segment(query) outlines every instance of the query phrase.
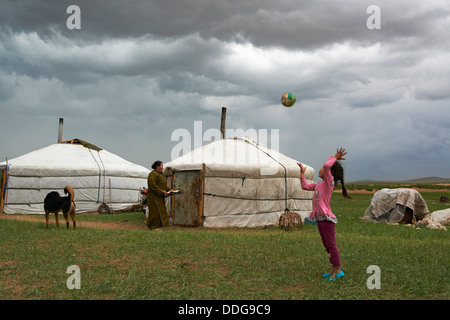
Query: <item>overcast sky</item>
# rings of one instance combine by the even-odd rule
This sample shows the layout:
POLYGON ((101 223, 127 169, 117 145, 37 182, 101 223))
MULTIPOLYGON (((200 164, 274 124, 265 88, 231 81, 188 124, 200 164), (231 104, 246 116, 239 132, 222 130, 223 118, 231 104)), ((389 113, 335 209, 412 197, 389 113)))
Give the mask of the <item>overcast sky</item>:
POLYGON ((196 139, 206 144, 203 137, 194 136, 194 121, 201 121, 202 131, 220 128, 221 107, 227 107, 226 128, 237 130, 266 130, 270 139, 258 136, 260 142, 319 170, 329 155, 334 155, 337 147, 345 147, 348 152, 345 168, 347 182, 363 179, 400 180, 431 176, 450 177, 450 2, 446 0, 413 1, 409 0, 295 0, 132 0, 69 0, 2 0, 0 15, 0 162, 58 142, 58 118, 64 118, 63 139, 81 138, 148 169, 154 160, 171 161, 172 151, 182 139, 172 140, 177 128, 191 132, 192 148, 196 139), (279 100, 285 91, 292 91, 298 98, 292 108, 283 107, 279 100), (82 10, 78 20, 75 11, 66 12, 69 5, 76 5, 82 10), (82 29, 68 29, 67 20, 75 26, 77 21, 82 29), (376 5, 379 11, 366 11, 372 5, 376 5), (279 143, 271 143, 271 132, 279 143))

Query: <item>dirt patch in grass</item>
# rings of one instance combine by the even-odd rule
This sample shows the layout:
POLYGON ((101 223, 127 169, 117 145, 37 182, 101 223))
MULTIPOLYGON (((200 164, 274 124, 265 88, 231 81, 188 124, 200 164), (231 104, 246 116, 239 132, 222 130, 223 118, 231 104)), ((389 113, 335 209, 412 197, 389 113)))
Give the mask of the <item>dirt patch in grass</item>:
MULTIPOLYGON (((161 231, 165 229, 180 229, 193 228, 188 226, 172 226, 150 230, 144 224, 144 219, 142 219, 142 223, 137 223, 134 221, 125 220, 113 222, 89 221, 81 221, 77 220, 77 227, 83 227, 100 229, 107 230, 141 230, 156 231, 161 231)), ((45 224, 45 216, 35 215, 23 215, 15 214, 13 215, 1 213, 0 215, 0 219, 21 220, 21 221, 40 222, 45 224)), ((54 215, 51 215, 49 221, 49 228, 56 228, 55 219, 54 215)), ((60 214, 59 221, 59 228, 66 228, 65 219, 60 214)), ((72 229, 73 225, 71 220, 69 220, 70 224, 69 228, 72 229)))
MULTIPOLYGON (((113 229, 130 230, 149 230, 142 222, 142 225, 138 225, 135 223, 125 220, 120 222, 110 222, 88 221, 77 221, 77 227, 84 227, 102 229, 109 230, 113 229)), ((0 214, 0 219, 6 219, 45 223, 45 216, 20 215, 16 215, 0 214)), ((49 228, 53 228, 56 227, 55 223, 55 219, 52 214, 49 220, 49 228)), ((59 228, 65 228, 65 220, 60 218, 60 224, 59 228)), ((73 228, 71 219, 69 228, 73 228)))
MULTIPOLYGON (((347 190, 349 194, 353 193, 362 194, 373 194, 381 190, 383 188, 373 188, 372 190, 360 189, 347 189, 347 190)), ((414 189, 419 192, 438 192, 447 193, 450 191, 447 189, 432 189, 415 187, 411 187, 411 189, 414 189)), ((342 193, 342 190, 338 189, 336 191, 336 189, 332 191, 335 193, 342 193)), ((394 188, 398 188, 396 187, 391 187, 394 188)))

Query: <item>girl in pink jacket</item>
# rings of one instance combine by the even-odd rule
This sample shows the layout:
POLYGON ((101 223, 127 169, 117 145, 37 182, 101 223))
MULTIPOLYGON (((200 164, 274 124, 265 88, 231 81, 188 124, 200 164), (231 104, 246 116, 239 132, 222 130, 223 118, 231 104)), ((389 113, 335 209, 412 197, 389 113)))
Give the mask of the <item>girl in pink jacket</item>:
POLYGON ((337 160, 346 160, 342 157, 347 153, 343 148, 337 149, 336 156, 330 156, 319 172, 319 177, 324 180, 317 183, 308 184, 304 176, 305 169, 301 163, 297 163, 301 169, 300 179, 302 189, 314 192, 312 203, 313 209, 310 215, 310 219, 317 222, 319 232, 324 246, 330 258, 331 271, 322 275, 328 281, 333 281, 344 276, 344 273, 341 269, 340 257, 335 238, 335 225, 338 222, 336 217, 333 213, 330 206, 330 202, 332 194, 336 181, 340 181, 342 185, 342 192, 345 197, 350 198, 347 194, 344 184, 343 173, 343 169, 341 165, 337 160))

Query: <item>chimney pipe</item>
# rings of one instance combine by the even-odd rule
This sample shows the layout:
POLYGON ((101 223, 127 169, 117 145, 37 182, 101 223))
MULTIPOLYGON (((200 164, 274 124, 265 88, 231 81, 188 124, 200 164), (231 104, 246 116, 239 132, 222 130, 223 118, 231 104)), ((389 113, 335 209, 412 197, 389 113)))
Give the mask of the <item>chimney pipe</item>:
POLYGON ((59 118, 59 125, 58 138, 58 142, 59 144, 62 140, 63 126, 63 118, 59 118))
POLYGON ((222 107, 221 122, 220 130, 221 132, 222 139, 225 139, 225 128, 226 112, 226 107, 222 107))

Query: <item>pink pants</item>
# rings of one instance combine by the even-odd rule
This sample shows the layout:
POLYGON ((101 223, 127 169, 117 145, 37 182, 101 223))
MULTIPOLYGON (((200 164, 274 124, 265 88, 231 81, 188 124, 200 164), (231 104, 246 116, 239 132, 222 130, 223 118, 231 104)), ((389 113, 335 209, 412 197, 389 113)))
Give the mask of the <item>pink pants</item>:
POLYGON ((336 242, 335 235, 335 223, 328 221, 317 221, 318 229, 324 246, 326 250, 330 257, 330 261, 331 265, 335 268, 340 268, 341 266, 339 253, 336 242))

